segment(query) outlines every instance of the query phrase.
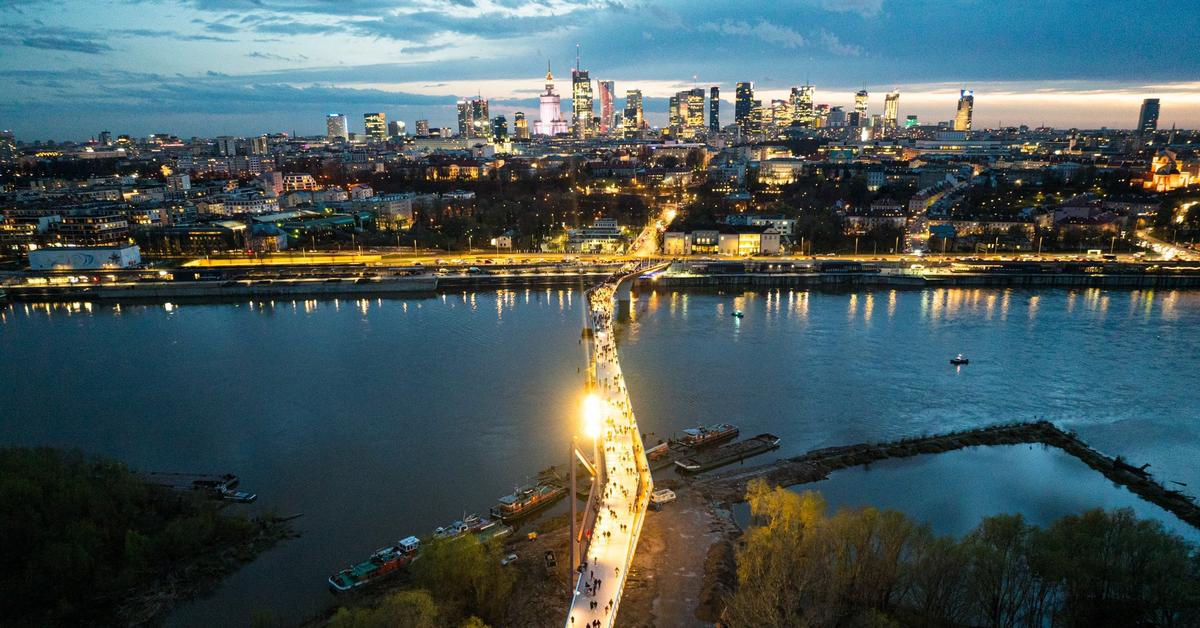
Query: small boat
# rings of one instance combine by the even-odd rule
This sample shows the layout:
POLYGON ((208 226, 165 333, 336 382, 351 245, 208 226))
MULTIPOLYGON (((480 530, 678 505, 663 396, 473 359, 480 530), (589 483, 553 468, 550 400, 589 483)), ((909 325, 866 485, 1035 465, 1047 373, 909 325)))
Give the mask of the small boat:
POLYGON ((732 314, 733 317, 740 319, 744 317, 744 313, 740 310, 735 310, 732 314))
POLYGON ((221 499, 239 503, 253 503, 257 498, 256 494, 245 491, 228 489, 224 489, 219 492, 221 499))
POLYGON ((480 533, 495 526, 496 522, 487 518, 483 518, 476 514, 471 514, 453 522, 447 526, 435 528, 434 537, 440 539, 453 538, 470 533, 480 533))
POLYGON ((780 441, 779 437, 768 433, 764 433, 749 439, 735 443, 725 445, 710 451, 699 453, 693 456, 680 459, 675 462, 678 471, 685 473, 698 473, 743 460, 747 458, 778 448, 780 441))
POLYGON ((955 357, 949 360, 952 365, 965 365, 969 364, 969 360, 961 354, 959 354, 955 357))
POLYGON ((542 483, 517 488, 512 494, 499 498, 497 505, 492 507, 491 512, 492 516, 506 523, 528 516, 547 507, 566 494, 567 488, 560 484, 542 483))
POLYGON ((328 578, 328 586, 335 592, 343 592, 362 587, 394 573, 415 560, 419 551, 420 541, 413 535, 399 541, 395 545, 382 548, 373 553, 367 560, 347 568, 328 578))
POLYGON ((735 438, 739 433, 739 427, 729 424, 721 423, 708 426, 700 426, 683 430, 683 437, 675 441, 687 447, 698 448, 714 445, 735 438))

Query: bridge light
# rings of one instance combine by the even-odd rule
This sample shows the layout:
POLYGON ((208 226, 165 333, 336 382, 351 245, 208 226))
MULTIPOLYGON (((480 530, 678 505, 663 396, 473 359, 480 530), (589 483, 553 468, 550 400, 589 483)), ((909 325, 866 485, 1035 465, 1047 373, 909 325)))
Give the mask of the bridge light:
POLYGON ((603 415, 605 411, 605 402, 593 394, 589 394, 584 400, 583 408, 584 422, 584 434, 591 438, 596 440, 600 435, 603 415))

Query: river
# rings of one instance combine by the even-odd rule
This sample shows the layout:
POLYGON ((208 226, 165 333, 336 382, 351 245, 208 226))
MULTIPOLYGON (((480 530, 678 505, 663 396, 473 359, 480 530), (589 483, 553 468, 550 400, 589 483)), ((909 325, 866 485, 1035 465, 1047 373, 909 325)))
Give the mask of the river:
MULTIPOLYGON (((467 512, 481 511, 537 470, 565 459, 582 392, 581 297, 577 290, 547 289, 449 294, 431 298, 164 304, 10 304, 0 307, 0 444, 71 446, 116 457, 139 469, 237 473, 260 498, 254 509, 303 514, 297 523, 304 536, 279 545, 226 580, 212 596, 184 605, 167 619, 171 626, 246 625, 255 609, 268 608, 285 621, 299 621, 334 603, 323 582, 327 575, 408 534, 422 534, 467 512)), ((663 291, 639 297, 617 332, 629 388, 641 428, 664 435, 699 422, 733 422, 748 436, 767 430, 782 437, 781 457, 828 445, 880 440, 1040 416, 1077 432, 1094 447, 1150 467, 1158 477, 1200 487, 1200 397, 1194 389, 1200 360, 1200 291, 930 290, 917 291, 705 293, 663 291), (947 360, 965 353, 971 364, 955 369, 947 360)), ((1020 499, 1042 482, 1059 490, 1082 477, 1065 462, 1016 458, 1045 472, 1013 474, 1012 480, 950 483, 974 505, 965 516, 944 499, 929 499, 948 490, 937 477, 966 463, 955 461, 880 483, 890 466, 875 466, 863 480, 830 478, 834 505, 882 501, 880 486, 901 487, 914 497, 887 502, 954 534, 985 513, 1017 509, 1037 522, 1062 509, 1062 499, 1020 499)), ((1123 490, 1093 482, 1070 508, 1127 504, 1106 492, 1123 490)))

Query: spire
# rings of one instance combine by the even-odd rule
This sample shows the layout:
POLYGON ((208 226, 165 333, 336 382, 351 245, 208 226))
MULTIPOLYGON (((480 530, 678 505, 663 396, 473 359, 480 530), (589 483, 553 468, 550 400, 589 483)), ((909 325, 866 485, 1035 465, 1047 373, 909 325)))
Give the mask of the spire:
POLYGON ((580 70, 581 66, 580 59, 580 45, 581 44, 577 43, 576 48, 577 48, 576 63, 576 71, 580 70))
POLYGON ((547 70, 546 79, 547 83, 553 82, 553 78, 550 65, 550 61, 547 59, 547 70))

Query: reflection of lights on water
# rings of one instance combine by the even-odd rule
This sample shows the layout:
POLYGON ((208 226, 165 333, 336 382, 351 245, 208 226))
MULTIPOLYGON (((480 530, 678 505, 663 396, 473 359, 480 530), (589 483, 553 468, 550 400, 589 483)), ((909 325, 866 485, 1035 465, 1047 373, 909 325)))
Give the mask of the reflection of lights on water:
POLYGON ((898 293, 895 289, 889 291, 889 295, 887 315, 889 319, 893 318, 897 307, 898 293))
MULTIPOLYGON (((169 302, 165 302, 163 306, 165 311, 169 313, 174 311, 175 307, 173 303, 169 302)), ((253 302, 251 302, 251 307, 253 307, 253 302)))

